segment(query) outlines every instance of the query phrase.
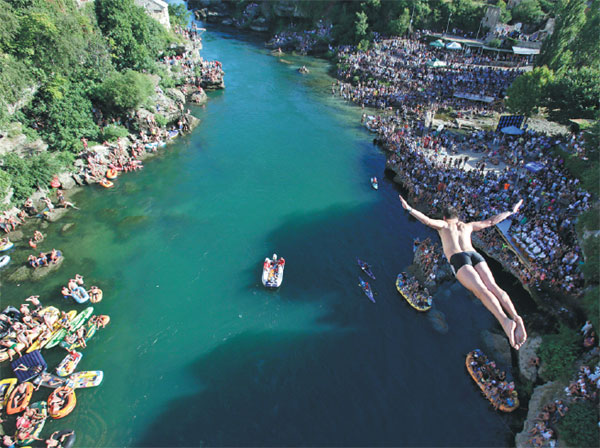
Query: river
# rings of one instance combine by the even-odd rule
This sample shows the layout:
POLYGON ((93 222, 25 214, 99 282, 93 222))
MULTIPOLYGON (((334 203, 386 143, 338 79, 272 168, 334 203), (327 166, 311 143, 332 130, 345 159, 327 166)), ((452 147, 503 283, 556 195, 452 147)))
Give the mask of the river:
MULTIPOLYGON (((67 257, 61 269, 41 284, 3 284, 2 305, 19 304, 30 294, 39 293, 44 304, 77 309, 84 306, 64 302, 59 287, 77 272, 104 290, 104 300, 96 306, 97 312, 111 315, 111 324, 90 340, 79 369, 104 371, 105 380, 99 388, 77 390, 77 407, 68 418, 48 422, 43 436, 57 429, 75 428, 80 446, 505 446, 511 443, 510 417, 496 412, 482 396, 464 368, 465 353, 482 345, 481 330, 499 327, 483 306, 455 283, 440 288, 431 314, 420 314, 408 306, 395 289, 395 276, 412 262, 412 238, 436 235, 405 214, 399 205, 397 186, 383 176, 385 157, 360 124, 361 110, 331 97, 327 63, 309 58, 273 57, 260 43, 211 29, 204 34, 204 58, 221 60, 226 72, 226 91, 211 93, 207 107, 193 110, 202 121, 200 126, 147 162, 144 170, 119 177, 113 190, 91 186, 74 197, 81 208, 50 227, 42 249, 61 248, 67 257), (259 282, 263 258, 275 252, 287 259, 284 282, 277 292, 266 291, 259 282), (371 263, 378 280, 372 282, 377 304, 371 303, 358 288, 357 256, 371 263), (373 174, 381 178, 379 191, 373 191, 368 181, 373 174), (58 229, 68 221, 76 224, 66 236, 58 229), (303 76, 295 70, 305 63, 312 73, 303 76)), ((43 351, 52 368, 65 356, 61 349, 43 351)), ((33 400, 46 399, 49 390, 41 389, 33 400)))

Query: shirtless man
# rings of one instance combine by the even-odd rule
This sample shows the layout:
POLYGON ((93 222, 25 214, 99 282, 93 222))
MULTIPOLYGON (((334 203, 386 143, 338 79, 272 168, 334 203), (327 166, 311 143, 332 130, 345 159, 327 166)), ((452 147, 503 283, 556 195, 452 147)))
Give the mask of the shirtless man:
POLYGON ((504 212, 482 221, 466 223, 459 220, 456 210, 449 208, 445 209, 443 220, 432 219, 417 210, 411 208, 404 198, 400 196, 401 204, 411 215, 424 224, 438 231, 446 258, 448 259, 459 282, 475 295, 494 316, 498 320, 509 340, 511 346, 518 350, 526 340, 527 336, 523 320, 517 313, 508 294, 497 285, 489 268, 483 257, 476 252, 472 245, 471 236, 472 231, 479 231, 499 223, 517 212, 524 201, 520 200, 511 211, 504 212))

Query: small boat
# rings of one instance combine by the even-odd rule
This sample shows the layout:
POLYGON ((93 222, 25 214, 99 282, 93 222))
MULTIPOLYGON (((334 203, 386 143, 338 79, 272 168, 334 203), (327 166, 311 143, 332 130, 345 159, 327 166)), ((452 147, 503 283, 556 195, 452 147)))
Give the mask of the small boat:
POLYGON ((31 426, 26 431, 22 431, 17 424, 17 432, 15 436, 16 443, 21 446, 28 445, 34 442, 39 437, 48 416, 47 409, 47 403, 43 401, 39 401, 32 404, 30 408, 38 411, 40 416, 41 417, 34 420, 30 420, 23 417, 19 417, 31 421, 31 426))
POLYGON ((374 303, 376 303, 370 286, 368 282, 364 281, 359 275, 359 285, 367 297, 374 303))
POLYGON ((519 407, 518 393, 514 390, 507 392, 506 396, 493 396, 486 384, 491 381, 493 376, 499 375, 499 371, 494 364, 490 363, 481 350, 477 349, 467 354, 465 364, 470 375, 481 390, 484 396, 498 409, 503 412, 511 412, 515 410, 519 407), (486 374, 489 378, 485 378, 486 374), (485 375, 483 372, 485 369, 485 375))
POLYGON ((66 386, 62 386, 53 391, 48 398, 48 411, 50 416, 56 419, 59 419, 64 417, 71 413, 76 404, 76 398, 75 391, 70 387, 66 386), (52 402, 55 397, 62 397, 62 403, 58 405, 53 405, 52 402))
POLYGON ((9 263, 11 259, 10 256, 6 255, 0 257, 0 268, 4 267, 5 266, 9 263))
POLYGON ((118 175, 118 174, 117 170, 113 169, 108 169, 105 175, 107 179, 112 180, 116 179, 118 175))
POLYGON ((366 127, 369 131, 374 133, 378 133, 379 128, 374 125, 377 123, 376 117, 371 115, 370 115, 366 117, 365 127, 366 127))
POLYGON ((6 413, 10 415, 19 413, 25 410, 29 404, 34 390, 34 385, 30 382, 26 382, 24 383, 20 383, 25 385, 25 391, 21 393, 18 391, 18 387, 14 388, 9 397, 6 407, 6 413))
POLYGON ((285 259, 283 258, 277 259, 277 255, 273 253, 273 259, 265 258, 263 265, 262 282, 265 287, 272 288, 276 288, 280 286, 282 282, 283 278, 283 274, 285 265, 285 259))
POLYGON ((78 364, 81 360, 83 355, 79 352, 75 351, 71 351, 61 362, 56 369, 57 375, 64 377, 69 375, 73 373, 78 364))
POLYGON ((7 241, 5 244, 1 245, 0 246, 0 252, 3 252, 8 250, 14 247, 14 243, 10 241, 7 241))
POLYGON ((17 378, 9 378, 0 380, 0 410, 2 410, 7 403, 13 389, 17 383, 17 378))
POLYGON ((376 190, 378 190, 378 181, 376 177, 372 177, 370 180, 372 188, 376 190))
POLYGON ((368 276, 374 280, 376 279, 375 275, 373 274, 371 270, 371 266, 367 263, 363 261, 358 258, 356 258, 357 262, 359 266, 368 276))
POLYGON ((110 181, 108 179, 104 178, 98 183, 105 188, 110 188, 114 186, 114 184, 110 181))
POLYGON ((309 69, 305 66, 301 66, 303 67, 298 68, 298 72, 302 74, 307 74, 309 73, 309 69))
POLYGON ((82 371, 74 373, 69 377, 68 384, 71 388, 75 389, 80 388, 86 388, 95 387, 101 384, 103 380, 103 371, 82 371))
POLYGON ((432 305, 432 300, 430 296, 425 294, 425 291, 420 289, 418 294, 411 293, 408 287, 409 279, 404 273, 400 273, 397 277, 396 283, 396 287, 398 291, 412 307, 418 311, 424 312, 430 310, 432 305))

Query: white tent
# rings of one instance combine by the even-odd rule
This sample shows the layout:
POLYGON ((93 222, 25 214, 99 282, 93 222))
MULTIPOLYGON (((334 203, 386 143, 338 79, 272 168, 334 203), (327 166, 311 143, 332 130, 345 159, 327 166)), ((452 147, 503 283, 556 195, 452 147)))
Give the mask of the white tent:
POLYGON ((449 49, 454 50, 458 50, 462 48, 461 44, 457 42, 452 42, 448 44, 447 43, 446 48, 449 49))

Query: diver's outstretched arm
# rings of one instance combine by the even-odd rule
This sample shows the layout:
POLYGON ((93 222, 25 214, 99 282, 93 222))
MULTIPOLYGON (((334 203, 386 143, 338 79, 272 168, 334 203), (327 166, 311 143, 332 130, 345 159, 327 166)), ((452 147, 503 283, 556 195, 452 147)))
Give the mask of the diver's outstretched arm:
POLYGON ((405 199, 400 195, 399 196, 400 200, 403 207, 405 209, 413 216, 418 220, 424 224, 436 230, 439 230, 445 227, 446 225, 445 221, 433 219, 427 216, 421 212, 409 206, 405 199))

